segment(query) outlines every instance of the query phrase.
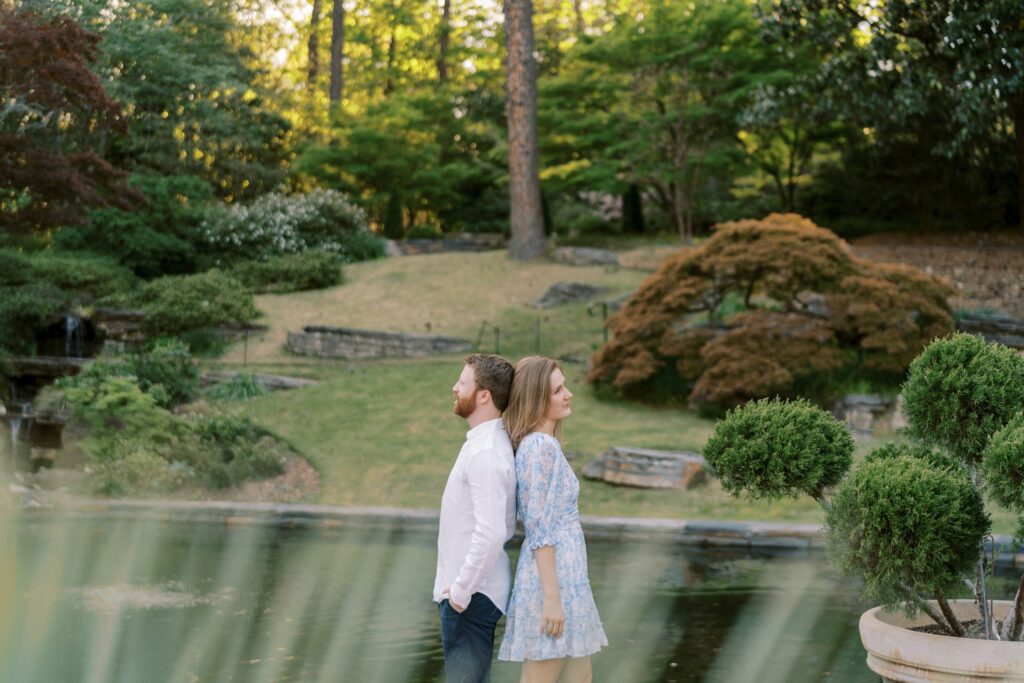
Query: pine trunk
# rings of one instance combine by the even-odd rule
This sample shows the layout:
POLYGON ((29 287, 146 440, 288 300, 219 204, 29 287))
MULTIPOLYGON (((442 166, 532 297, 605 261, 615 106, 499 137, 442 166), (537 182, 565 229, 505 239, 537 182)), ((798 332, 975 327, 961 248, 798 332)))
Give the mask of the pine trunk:
POLYGON ((308 65, 307 82, 310 90, 315 89, 316 82, 318 78, 320 69, 318 31, 322 8, 322 0, 313 0, 312 10, 310 24, 310 33, 308 41, 308 65))
POLYGON ((330 86, 329 97, 332 105, 340 104, 343 98, 344 90, 344 72, 343 67, 345 32, 345 13, 343 0, 334 0, 332 15, 332 32, 330 60, 330 86))
POLYGON ((450 37, 451 29, 450 20, 451 0, 444 0, 439 35, 439 47, 437 63, 438 75, 439 81, 443 83, 447 80, 448 75, 447 64, 447 59, 450 43, 450 37))
POLYGON ((539 148, 537 134, 537 100, 536 81, 537 67, 534 57, 533 11, 532 0, 504 0, 505 29, 507 49, 507 107, 509 152, 510 219, 511 237, 509 249, 511 257, 520 260, 533 260, 545 254, 544 226, 539 178, 539 148))

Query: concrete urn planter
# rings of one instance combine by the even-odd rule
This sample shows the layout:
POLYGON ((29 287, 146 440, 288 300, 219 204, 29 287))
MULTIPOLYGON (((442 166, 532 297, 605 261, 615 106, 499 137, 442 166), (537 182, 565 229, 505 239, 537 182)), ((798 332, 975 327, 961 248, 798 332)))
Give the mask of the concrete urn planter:
MULTIPOLYGON (((934 623, 923 613, 914 619, 908 619, 901 614, 885 612, 875 606, 860 617, 859 628, 862 642, 868 653, 867 665, 886 682, 913 683, 937 682, 942 683, 975 683, 1001 681, 1024 681, 1024 642, 999 642, 929 634, 910 630, 914 627, 934 623)), ((972 600, 949 601, 953 611, 962 622, 978 618, 978 612, 972 600)), ((1012 607, 1011 601, 994 601, 994 611, 997 621, 1002 619, 1012 607)))

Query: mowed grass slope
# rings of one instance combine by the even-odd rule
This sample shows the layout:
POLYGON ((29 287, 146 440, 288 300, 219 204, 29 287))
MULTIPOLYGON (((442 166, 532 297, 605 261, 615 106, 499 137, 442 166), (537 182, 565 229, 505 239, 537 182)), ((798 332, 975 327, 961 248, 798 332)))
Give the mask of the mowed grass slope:
MULTIPOLYGON (((322 473, 323 489, 319 502, 332 505, 437 508, 451 466, 464 439, 466 424, 452 413, 451 387, 462 367, 462 356, 409 360, 354 362, 298 357, 283 351, 285 333, 313 323, 417 333, 449 334, 476 341, 482 321, 488 321, 480 349, 494 351, 494 326, 501 328, 501 353, 512 361, 535 352, 539 319, 541 354, 573 359, 564 364, 573 399, 573 415, 564 423, 564 448, 581 454, 571 462, 582 484, 580 503, 583 514, 680 518, 758 519, 821 522, 821 509, 810 499, 784 500, 773 503, 732 499, 713 481, 688 491, 631 489, 587 480, 580 475, 583 465, 613 444, 699 451, 715 424, 679 407, 656 407, 597 395, 583 380, 585 359, 602 341, 601 320, 588 314, 584 302, 538 311, 530 305, 557 281, 587 282, 608 288, 607 299, 633 290, 647 274, 640 271, 559 265, 545 262, 522 265, 510 261, 504 252, 413 256, 348 266, 346 284, 328 290, 258 298, 269 332, 260 339, 249 339, 247 370, 317 378, 318 386, 272 394, 232 406, 292 441, 322 473)), ((216 366, 240 370, 244 346, 237 343, 216 366)), ((1012 531, 1013 521, 1008 513, 996 512, 996 530, 1012 531)), ((872 444, 860 444, 858 458, 867 452, 872 444)))

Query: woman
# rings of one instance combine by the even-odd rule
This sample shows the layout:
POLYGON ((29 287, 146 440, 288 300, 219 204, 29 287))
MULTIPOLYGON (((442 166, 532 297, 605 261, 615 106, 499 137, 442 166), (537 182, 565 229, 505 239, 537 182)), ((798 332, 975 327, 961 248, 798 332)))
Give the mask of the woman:
POLYGON ((560 675, 570 683, 591 681, 590 655, 608 644, 589 584, 585 543, 578 515, 579 483, 565 458, 558 439, 562 420, 571 414, 570 401, 572 394, 565 385, 565 376, 556 361, 541 357, 526 357, 517 364, 504 423, 516 451, 517 507, 526 532, 508 610, 505 634, 497 657, 501 660, 523 662, 520 683, 544 683, 557 681, 560 675))

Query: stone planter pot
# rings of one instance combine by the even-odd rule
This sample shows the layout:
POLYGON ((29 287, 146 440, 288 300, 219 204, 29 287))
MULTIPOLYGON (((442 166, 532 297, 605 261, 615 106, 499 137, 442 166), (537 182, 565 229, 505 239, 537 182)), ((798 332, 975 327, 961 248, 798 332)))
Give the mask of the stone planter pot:
MULTIPOLYGON (((909 628, 932 623, 931 619, 923 614, 914 619, 908 619, 901 614, 892 614, 875 607, 862 614, 859 624, 861 639, 866 650, 868 667, 887 682, 914 683, 974 683, 1004 681, 1024 681, 1024 642, 1000 642, 935 635, 913 631, 909 628)), ((971 600, 950 601, 954 613, 963 621, 978 618, 978 612, 971 600)), ((1009 601, 995 601, 994 608, 996 620, 1002 620, 1013 604, 1009 601)))

